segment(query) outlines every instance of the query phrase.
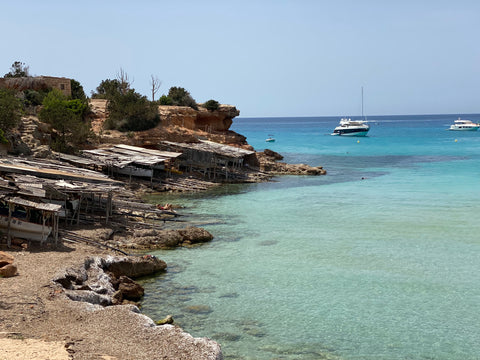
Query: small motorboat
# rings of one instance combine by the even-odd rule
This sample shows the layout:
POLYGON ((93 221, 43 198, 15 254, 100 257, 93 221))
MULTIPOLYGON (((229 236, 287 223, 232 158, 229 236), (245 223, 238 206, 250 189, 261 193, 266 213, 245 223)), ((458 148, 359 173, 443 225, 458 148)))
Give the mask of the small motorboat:
POLYGON ((475 123, 470 120, 463 120, 459 117, 458 119, 454 121, 454 125, 453 123, 448 130, 461 131, 476 131, 480 128, 480 124, 475 123))
POLYGON ((274 139, 273 135, 268 135, 268 138, 264 141, 269 142, 275 142, 275 137, 274 139))

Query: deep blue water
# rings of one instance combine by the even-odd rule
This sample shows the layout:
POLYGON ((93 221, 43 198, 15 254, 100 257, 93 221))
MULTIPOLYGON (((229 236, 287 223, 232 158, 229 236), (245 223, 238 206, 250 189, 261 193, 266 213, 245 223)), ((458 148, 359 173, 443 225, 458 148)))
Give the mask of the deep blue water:
MULTIPOLYGON (((459 115, 369 117, 372 126, 368 137, 356 138, 330 136, 340 117, 235 119, 232 129, 246 136, 248 142, 258 150, 269 148, 282 154, 287 162, 324 166, 327 176, 286 176, 269 183, 227 186, 206 194, 155 199, 185 205, 184 211, 216 237, 211 243, 196 248, 155 252, 170 265, 168 272, 158 278, 145 281, 146 295, 142 310, 155 319, 172 314, 177 323, 193 335, 210 337, 220 342, 226 359, 418 359, 471 360, 480 358, 480 261, 480 132, 454 132, 445 130, 459 115), (266 144, 265 139, 271 133, 277 140, 266 144)), ((480 123, 480 114, 460 116, 480 123)))

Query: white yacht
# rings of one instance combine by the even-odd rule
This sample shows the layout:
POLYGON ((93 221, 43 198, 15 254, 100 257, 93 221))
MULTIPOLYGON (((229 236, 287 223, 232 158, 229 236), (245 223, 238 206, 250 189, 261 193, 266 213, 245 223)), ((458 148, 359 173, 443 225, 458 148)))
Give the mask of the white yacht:
POLYGON ((366 136, 370 128, 364 116, 363 101, 363 86, 361 89, 362 113, 362 120, 352 120, 349 118, 342 118, 338 126, 333 131, 332 135, 351 136, 366 136))
POLYGON ((366 136, 370 128, 366 121, 358 120, 354 120, 342 118, 339 125, 334 130, 332 135, 351 136, 366 136))
POLYGON ((449 130, 464 131, 477 131, 480 126, 480 124, 474 123, 472 121, 468 120, 463 120, 459 118, 458 119, 453 122, 455 123, 450 126, 449 130))

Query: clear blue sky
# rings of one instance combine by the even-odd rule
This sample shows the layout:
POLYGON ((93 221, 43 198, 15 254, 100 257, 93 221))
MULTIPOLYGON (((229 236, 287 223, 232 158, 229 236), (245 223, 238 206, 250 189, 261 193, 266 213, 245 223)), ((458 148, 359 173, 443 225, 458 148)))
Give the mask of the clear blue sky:
POLYGON ((267 116, 329 116, 358 115, 361 111, 361 87, 364 87, 365 111, 367 115, 395 114, 480 113, 480 0, 397 0, 306 0, 162 1, 100 1, 36 0, 12 1, 0 0, 2 47, 0 61, 0 76, 8 73, 14 60, 28 64, 31 75, 47 75, 73 78, 80 82, 88 95, 105 79, 114 79, 121 68, 127 73, 136 91, 150 98, 150 76, 157 76, 163 83, 158 93, 166 94, 171 86, 185 87, 197 102, 215 99, 221 103, 235 105, 244 117, 267 116))

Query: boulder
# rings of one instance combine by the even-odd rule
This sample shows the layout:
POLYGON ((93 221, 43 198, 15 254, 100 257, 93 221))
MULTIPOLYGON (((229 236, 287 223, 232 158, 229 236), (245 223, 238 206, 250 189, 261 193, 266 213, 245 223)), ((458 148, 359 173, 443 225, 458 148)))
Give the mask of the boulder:
POLYGON ((122 276, 118 279, 119 283, 118 290, 121 294, 123 300, 127 300, 138 301, 143 297, 144 293, 144 288, 133 280, 126 276, 122 276))
POLYGON ((134 278, 153 274, 160 271, 164 271, 168 265, 163 261, 154 256, 148 255, 135 257, 117 257, 106 260, 105 270, 111 272, 116 278, 124 275, 131 278, 134 278))
POLYGON ((274 151, 269 149, 266 149, 262 152, 266 155, 265 156, 275 159, 273 160, 283 160, 284 157, 280 154, 274 151))
POLYGON ((187 244, 185 245, 192 244, 201 243, 210 241, 213 239, 213 235, 211 234, 206 230, 202 228, 194 227, 187 227, 187 228, 179 230, 179 232, 183 239, 183 244, 187 244))
POLYGON ((64 273, 60 274, 52 280, 60 284, 63 288, 68 289, 72 289, 74 285, 80 285, 87 280, 87 274, 85 268, 67 268, 64 273))
POLYGON ((0 277, 12 277, 16 275, 17 273, 17 267, 14 265, 12 264, 8 264, 0 268, 0 277))
POLYGON ((6 265, 13 264, 14 260, 14 257, 11 255, 5 252, 0 251, 0 268, 6 265))

